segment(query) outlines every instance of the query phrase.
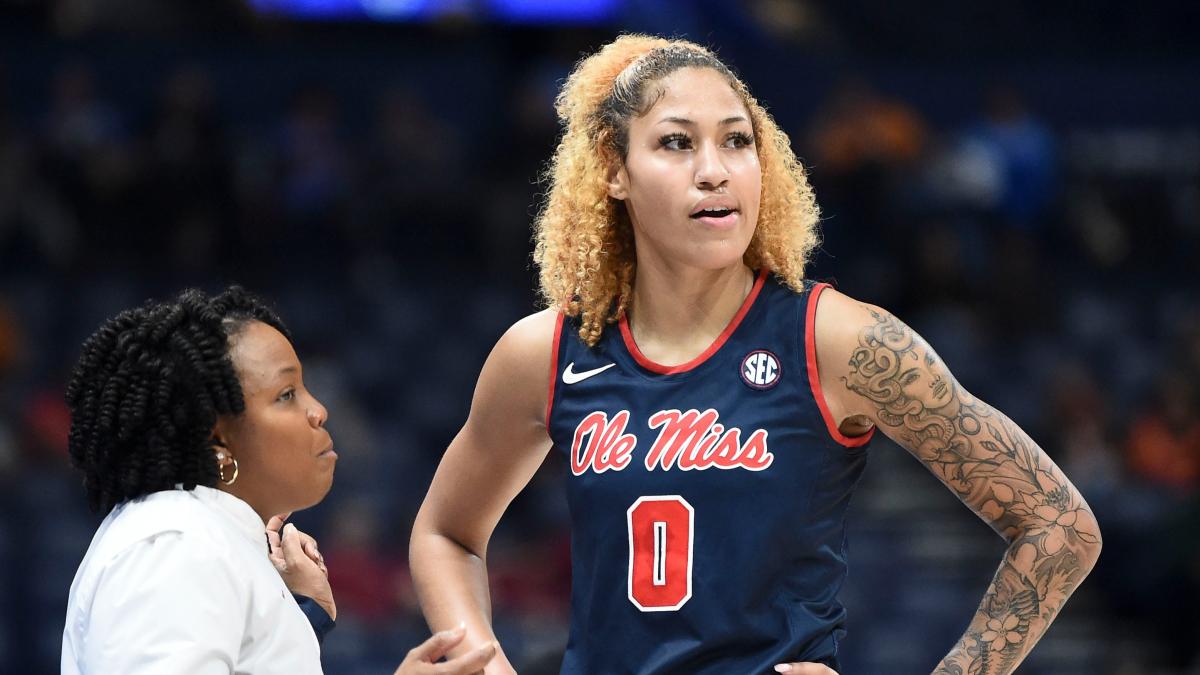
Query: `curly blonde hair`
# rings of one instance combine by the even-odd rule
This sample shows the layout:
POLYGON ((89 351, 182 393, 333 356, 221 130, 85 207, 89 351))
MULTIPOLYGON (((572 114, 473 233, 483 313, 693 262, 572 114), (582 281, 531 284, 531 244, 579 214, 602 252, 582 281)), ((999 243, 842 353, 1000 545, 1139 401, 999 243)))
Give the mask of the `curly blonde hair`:
POLYGON ((637 264, 632 227, 623 202, 608 197, 608 167, 626 156, 630 120, 647 112, 664 93, 649 86, 685 66, 710 68, 725 76, 750 113, 762 175, 760 211, 755 233, 743 258, 750 268, 767 268, 793 289, 800 290, 808 257, 817 244, 818 207, 804 171, 785 134, 737 76, 709 50, 692 42, 641 35, 623 35, 578 63, 556 98, 556 111, 565 129, 543 179, 550 185, 535 224, 535 259, 540 271, 540 293, 546 305, 581 318, 580 338, 591 347, 597 343, 606 324, 615 322, 628 308, 637 264))

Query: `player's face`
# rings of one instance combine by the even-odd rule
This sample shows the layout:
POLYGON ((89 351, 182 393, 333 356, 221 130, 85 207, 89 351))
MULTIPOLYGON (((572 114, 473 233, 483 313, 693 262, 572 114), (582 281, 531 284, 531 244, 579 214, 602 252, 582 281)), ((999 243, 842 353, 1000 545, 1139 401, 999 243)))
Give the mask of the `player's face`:
POLYGON ((715 270, 739 263, 755 231, 760 203, 761 173, 749 111, 722 75, 710 68, 684 68, 651 85, 664 93, 647 113, 630 121, 628 155, 610 178, 609 195, 624 201, 633 224, 638 258, 643 264, 650 255, 668 262, 715 270))
MULTIPOLYGON (((300 362, 290 342, 278 330, 264 323, 251 321, 233 341, 230 354, 243 390, 245 412, 237 416, 223 416, 218 422, 215 435, 226 444, 226 449, 239 463, 239 476, 232 486, 219 486, 245 500, 262 516, 307 508, 322 500, 331 487, 337 455, 333 450, 331 435, 324 429, 327 410, 304 386, 300 362)), ((226 468, 225 478, 232 476, 232 468, 226 468)))

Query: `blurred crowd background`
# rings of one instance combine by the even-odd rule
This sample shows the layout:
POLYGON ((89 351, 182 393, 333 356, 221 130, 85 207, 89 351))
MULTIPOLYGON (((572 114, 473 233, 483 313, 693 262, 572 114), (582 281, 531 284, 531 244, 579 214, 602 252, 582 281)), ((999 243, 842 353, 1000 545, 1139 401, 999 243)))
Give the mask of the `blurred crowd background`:
MULTIPOLYGON (((213 291, 235 281, 273 300, 295 335, 309 386, 326 404, 341 457, 333 491, 324 503, 294 520, 321 540, 341 614, 323 649, 327 673, 388 673, 425 635, 405 559, 410 524, 441 453, 467 413, 475 377, 494 340, 517 318, 536 310, 529 227, 540 195, 538 176, 556 141, 553 95, 574 61, 624 30, 686 36, 719 49, 786 129, 811 174, 824 215, 824 242, 809 275, 897 313, 930 340, 968 389, 1005 411, 1036 438, 1082 490, 1100 519, 1106 544, 1099 565, 1020 672, 1034 674, 1200 674, 1200 114, 1198 5, 1180 0, 1052 4, 786 0, 397 1, 0 0, 0 579, 0 673, 56 673, 68 585, 97 524, 66 458, 64 384, 82 339, 117 310, 194 285, 213 291)), ((998 564, 1004 544, 903 451, 880 436, 851 512, 846 674, 927 673, 961 633, 998 564)), ((506 514, 489 551, 496 631, 522 673, 552 673, 565 643, 570 569, 562 463, 554 456, 506 514)))

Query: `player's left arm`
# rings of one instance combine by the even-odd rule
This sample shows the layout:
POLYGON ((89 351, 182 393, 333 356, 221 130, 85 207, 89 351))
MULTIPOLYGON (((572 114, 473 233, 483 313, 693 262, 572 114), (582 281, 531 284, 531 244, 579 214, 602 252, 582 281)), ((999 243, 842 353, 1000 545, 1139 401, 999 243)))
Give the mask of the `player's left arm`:
POLYGON ((819 298, 815 329, 820 380, 834 421, 858 429, 874 425, 912 454, 1009 543, 1002 562, 965 634, 936 668, 936 675, 986 675, 1011 673, 1042 636, 1074 590, 1093 567, 1102 546, 1098 523, 1082 496, 1044 451, 1007 416, 965 391, 931 347, 909 327, 883 309, 858 302, 829 288, 819 298))

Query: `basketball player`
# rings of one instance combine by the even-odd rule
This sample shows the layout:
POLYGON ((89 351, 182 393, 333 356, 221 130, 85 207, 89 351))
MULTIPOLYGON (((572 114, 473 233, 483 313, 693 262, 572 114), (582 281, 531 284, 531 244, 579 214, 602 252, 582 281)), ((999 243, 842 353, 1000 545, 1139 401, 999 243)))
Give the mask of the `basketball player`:
MULTIPOLYGON (((553 448, 567 459, 573 559, 572 620, 563 673, 829 673, 837 670, 845 613, 836 596, 847 574, 843 518, 876 427, 909 451, 1009 542, 998 571, 962 638, 935 669, 939 673, 1010 673, 1020 663, 1094 564, 1100 549, 1098 525, 1080 494, 1036 444, 1004 415, 962 389, 931 347, 890 313, 804 279, 804 264, 817 239, 815 198, 786 137, 733 73, 710 52, 689 42, 625 35, 579 63, 556 101, 565 130, 553 160, 549 196, 536 224, 541 290, 549 309, 520 320, 501 338, 483 367, 468 420, 446 452, 415 524, 411 544, 412 568, 424 611, 434 630, 466 621, 468 637, 458 650, 491 642, 486 558, 489 536, 506 507, 553 448)), ((489 674, 514 672, 502 652, 485 668, 489 674)))

